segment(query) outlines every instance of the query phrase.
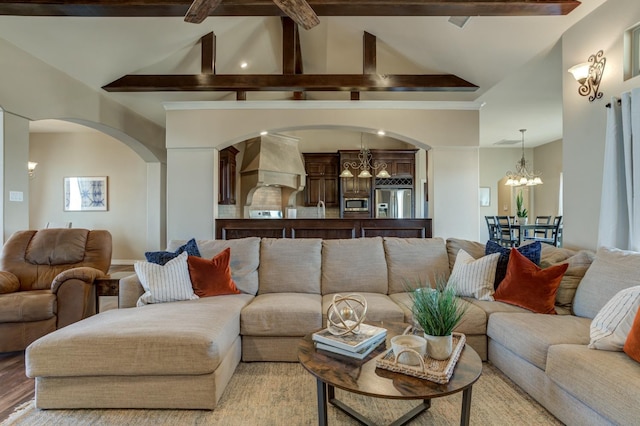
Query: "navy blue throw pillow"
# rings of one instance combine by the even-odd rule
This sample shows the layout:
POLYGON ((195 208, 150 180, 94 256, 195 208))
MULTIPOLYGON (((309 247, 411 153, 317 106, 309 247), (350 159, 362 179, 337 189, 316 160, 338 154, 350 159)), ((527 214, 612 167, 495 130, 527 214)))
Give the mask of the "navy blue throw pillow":
MULTIPOLYGON (((493 241, 488 240, 485 249, 485 255, 496 253, 500 253, 496 270, 496 274, 494 282, 494 289, 497 289, 502 280, 505 278, 511 249, 500 245, 493 241)), ((541 243, 537 241, 532 243, 518 247, 517 250, 528 259, 539 266, 541 254, 541 243)))
POLYGON ((185 244, 181 246, 174 252, 161 251, 155 252, 146 252, 145 255, 147 261, 153 263, 161 265, 165 265, 169 261, 175 258, 182 253, 186 251, 188 255, 193 256, 201 257, 196 241, 193 238, 185 244))

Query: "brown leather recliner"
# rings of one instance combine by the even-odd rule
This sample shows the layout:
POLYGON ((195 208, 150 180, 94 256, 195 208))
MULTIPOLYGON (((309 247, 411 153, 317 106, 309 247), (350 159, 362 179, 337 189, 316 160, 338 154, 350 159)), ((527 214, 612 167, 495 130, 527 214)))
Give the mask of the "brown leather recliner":
POLYGON ((95 290, 92 283, 96 278, 105 276, 110 267, 112 250, 112 238, 110 232, 103 230, 71 229, 44 229, 40 230, 18 231, 9 238, 2 248, 0 255, 0 352, 24 350, 29 344, 48 333, 89 316, 95 314, 95 290))

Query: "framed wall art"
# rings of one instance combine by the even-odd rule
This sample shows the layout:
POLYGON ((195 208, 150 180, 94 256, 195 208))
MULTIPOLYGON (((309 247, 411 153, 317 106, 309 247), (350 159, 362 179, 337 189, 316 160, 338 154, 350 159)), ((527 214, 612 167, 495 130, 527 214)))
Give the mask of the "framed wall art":
POLYGON ((480 187, 479 190, 479 203, 481 207, 486 207, 490 206, 490 187, 480 187))
POLYGON ((108 211, 108 199, 107 176, 103 177, 64 177, 64 211, 108 211))

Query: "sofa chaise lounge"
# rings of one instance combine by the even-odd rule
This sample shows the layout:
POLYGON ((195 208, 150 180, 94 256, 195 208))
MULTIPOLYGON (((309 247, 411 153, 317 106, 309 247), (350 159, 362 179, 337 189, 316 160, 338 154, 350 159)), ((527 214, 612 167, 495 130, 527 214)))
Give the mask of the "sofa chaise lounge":
MULTIPOLYGON (((460 248, 476 258, 484 256, 485 244, 463 240, 384 238, 345 240, 243 238, 236 240, 197 241, 202 256, 209 259, 229 246, 231 250, 231 272, 240 294, 134 307, 143 290, 136 274, 120 281, 120 309, 103 312, 37 340, 26 351, 27 376, 36 378, 36 407, 45 408, 161 408, 214 409, 239 361, 295 361, 299 338, 324 326, 326 310, 334 294, 360 293, 367 298, 369 321, 412 321, 405 286, 407 280, 434 283, 438 277, 449 277, 460 248)), ((557 315, 536 314, 508 303, 463 298, 468 310, 456 331, 466 334, 468 344, 505 373, 560 420, 569 424, 630 424, 640 418, 640 365, 622 353, 588 349, 590 324, 593 317, 619 289, 640 284, 632 272, 640 270, 640 254, 633 254, 621 267, 615 251, 600 249, 597 254, 545 246, 542 250, 541 266, 569 262, 558 296, 557 315)), ((179 248, 185 241, 171 241, 168 250, 179 248)))

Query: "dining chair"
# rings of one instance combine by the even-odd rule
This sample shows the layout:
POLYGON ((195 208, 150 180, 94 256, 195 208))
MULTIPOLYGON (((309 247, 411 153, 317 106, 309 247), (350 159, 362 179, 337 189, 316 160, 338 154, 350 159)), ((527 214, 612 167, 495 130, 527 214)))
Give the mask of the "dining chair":
POLYGON ((560 248, 562 241, 562 216, 556 216, 553 220, 553 226, 550 230, 548 227, 545 229, 547 232, 545 236, 540 237, 535 235, 533 237, 525 238, 528 240, 540 241, 542 243, 546 243, 560 248))
MULTIPOLYGON (((547 228, 540 228, 538 229, 534 228, 533 233, 533 237, 537 237, 548 238, 550 230, 547 228)), ((551 223, 551 220, 552 216, 536 216, 535 221, 535 225, 547 225, 551 223)))
POLYGON ((496 242, 499 242, 498 232, 497 221, 495 216, 485 216, 485 220, 487 224, 489 236, 489 240, 496 242))
POLYGON ((518 239, 512 226, 513 224, 511 217, 507 216, 496 216, 497 234, 498 238, 497 242, 501 245, 505 247, 516 247, 518 244, 518 239))

